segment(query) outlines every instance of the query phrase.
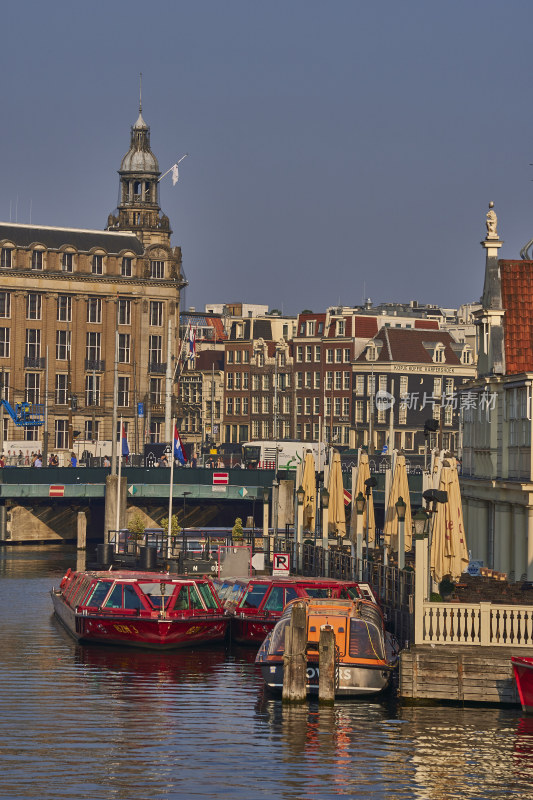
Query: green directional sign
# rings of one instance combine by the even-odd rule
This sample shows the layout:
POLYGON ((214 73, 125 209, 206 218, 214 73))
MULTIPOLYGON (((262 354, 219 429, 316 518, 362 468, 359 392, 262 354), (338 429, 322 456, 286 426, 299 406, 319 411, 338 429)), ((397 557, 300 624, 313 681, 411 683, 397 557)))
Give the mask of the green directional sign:
POLYGON ((242 497, 244 498, 248 493, 247 489, 243 487, 239 489, 238 494, 242 497))
POLYGON ((137 493, 137 487, 133 485, 132 485, 128 487, 128 493, 133 496, 134 495, 137 493))

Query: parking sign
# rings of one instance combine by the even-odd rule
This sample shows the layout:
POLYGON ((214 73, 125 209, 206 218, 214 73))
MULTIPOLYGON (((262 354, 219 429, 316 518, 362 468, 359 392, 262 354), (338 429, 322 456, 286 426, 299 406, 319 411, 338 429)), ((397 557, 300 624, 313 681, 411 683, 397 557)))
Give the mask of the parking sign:
POLYGON ((272 575, 283 575, 288 576, 290 573, 290 553, 273 553, 273 564, 272 575))

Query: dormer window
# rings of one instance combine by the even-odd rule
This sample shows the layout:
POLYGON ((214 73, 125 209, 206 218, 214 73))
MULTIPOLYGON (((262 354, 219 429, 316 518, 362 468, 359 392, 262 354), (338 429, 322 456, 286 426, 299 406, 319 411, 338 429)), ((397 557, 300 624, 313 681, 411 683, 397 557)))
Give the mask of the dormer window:
POLYGON ((318 335, 319 335, 323 334, 324 326, 323 322, 319 322, 318 325, 318 335))
POLYGON ((344 336, 345 334, 345 320, 343 319, 341 320, 337 320, 336 327, 336 335, 339 336, 344 336))
POLYGON ((158 260, 150 260, 150 272, 151 278, 160 279, 164 279, 164 268, 165 264, 164 261, 158 260))
POLYGON ((132 257, 123 257, 121 267, 121 275, 124 277, 132 277, 132 257))
POLYGON ((307 322, 307 335, 310 336, 314 336, 315 334, 315 326, 316 324, 314 320, 311 320, 307 322))
POLYGON ((238 339, 242 339, 243 337, 243 327, 242 323, 237 323, 236 326, 236 338, 238 339))
POLYGON ((5 268, 12 268, 12 258, 13 248, 9 247, 2 247, 1 251, 0 260, 0 267, 5 268))
POLYGON ((43 270, 43 250, 33 250, 31 260, 31 269, 36 270, 43 270))
POLYGON ((92 273, 96 275, 103 275, 103 256, 99 254, 95 254, 92 258, 92 273))
POLYGON ((62 271, 67 272, 73 272, 74 253, 70 252, 63 252, 62 254, 61 265, 62 271))
POLYGON ((435 363, 445 363, 445 348, 442 344, 438 344, 435 348, 433 359, 435 363))
POLYGON ((375 345, 371 343, 366 349, 366 357, 367 361, 373 361, 377 360, 377 349, 375 345))
POLYGON ((472 363, 472 351, 470 347, 465 347, 462 352, 461 355, 461 363, 467 365, 473 364, 472 363))

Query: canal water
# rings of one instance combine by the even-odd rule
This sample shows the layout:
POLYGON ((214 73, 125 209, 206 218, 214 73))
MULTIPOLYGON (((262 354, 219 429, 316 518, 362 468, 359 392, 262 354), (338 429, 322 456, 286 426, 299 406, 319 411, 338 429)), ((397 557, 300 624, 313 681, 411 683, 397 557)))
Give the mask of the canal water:
POLYGON ((49 592, 69 566, 76 566, 76 551, 63 549, 0 548, 0 675, 1 685, 0 742, 0 797, 48 800, 167 800, 171 798, 253 800, 351 798, 400 798, 421 800, 533 798, 533 721, 523 717, 520 710, 402 707, 391 697, 380 702, 337 702, 334 708, 320 708, 313 702, 297 708, 283 708, 280 700, 265 693, 254 663, 254 649, 216 647, 162 654, 147 651, 77 645, 53 617, 49 592))

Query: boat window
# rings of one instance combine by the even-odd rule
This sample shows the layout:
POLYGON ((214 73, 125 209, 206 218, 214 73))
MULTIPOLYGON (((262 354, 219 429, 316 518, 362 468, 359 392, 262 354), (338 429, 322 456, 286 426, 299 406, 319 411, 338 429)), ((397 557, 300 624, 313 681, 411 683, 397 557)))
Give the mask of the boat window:
POLYGON ((229 592, 226 599, 228 603, 233 603, 237 604, 244 593, 246 589, 246 585, 241 583, 235 583, 229 592))
POLYGON ((357 658, 372 659, 379 660, 384 659, 383 642, 383 638, 379 629, 374 624, 361 619, 352 619, 350 625, 350 633, 349 656, 357 658))
POLYGON ((65 599, 70 600, 82 580, 82 575, 77 575, 67 588, 65 595, 65 599))
POLYGON ((174 607, 174 610, 181 611, 189 609, 189 602, 187 586, 182 586, 179 591, 174 607))
POLYGON ((124 585, 124 608, 132 610, 141 610, 142 606, 141 599, 135 591, 134 587, 130 585, 124 585))
POLYGON ((240 605, 241 608, 258 608, 269 587, 268 584, 251 584, 249 587, 240 605))
POLYGON ((338 596, 342 599, 350 599, 352 600, 360 598, 360 593, 356 585, 351 587, 343 588, 338 596))
POLYGON ((191 609, 196 610, 203 610, 203 606, 199 595, 197 589, 195 585, 190 585, 189 587, 190 601, 190 605, 191 609))
POLYGON ((95 606, 100 607, 105 599, 111 587, 112 583, 109 581, 98 581, 95 585, 94 590, 87 600, 87 605, 95 606))
MULTIPOLYGON (((162 608, 162 601, 161 582, 144 582, 139 584, 140 589, 148 598, 154 607, 158 608, 162 608)), ((174 591, 174 585, 170 583, 162 582, 165 587, 165 591, 164 598, 165 608, 168 607, 169 603, 174 591)))
POLYGON ((279 586, 273 586, 263 608, 269 611, 277 611, 282 612, 284 605, 284 591, 283 587, 279 586))
POLYGON ((122 608, 122 584, 116 584, 105 603, 105 608, 116 608, 114 609, 122 608))
POLYGON ((290 618, 288 617, 279 621, 273 631, 269 649, 269 655, 280 654, 284 653, 285 639, 285 631, 290 622, 290 618))
POLYGON ((331 596, 331 590, 327 588, 317 587, 303 587, 306 593, 309 597, 316 598, 327 598, 331 596))
POLYGON ((211 587, 206 583, 201 584, 197 584, 197 588, 199 591, 207 609, 215 609, 218 607, 212 592, 211 587))
POLYGON ((87 592, 88 587, 91 581, 91 579, 86 576, 80 581, 72 597, 71 603, 74 608, 78 606, 87 592))
POLYGON ((287 587, 285 590, 285 605, 289 602, 294 599, 298 596, 298 593, 296 589, 292 587, 287 587))

